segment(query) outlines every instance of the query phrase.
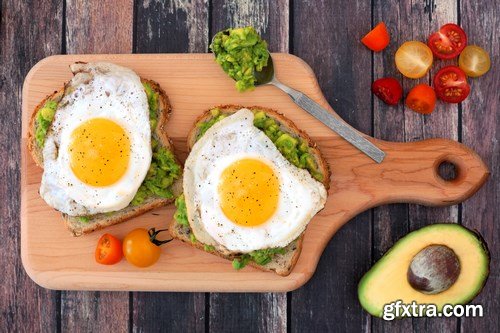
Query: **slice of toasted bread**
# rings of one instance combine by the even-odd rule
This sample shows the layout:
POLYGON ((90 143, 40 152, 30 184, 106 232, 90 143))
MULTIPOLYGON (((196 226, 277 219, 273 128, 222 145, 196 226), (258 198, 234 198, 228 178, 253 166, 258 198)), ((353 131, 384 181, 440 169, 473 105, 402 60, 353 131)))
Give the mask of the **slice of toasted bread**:
MULTIPOLYGON (((331 174, 328 164, 315 144, 306 133, 297 128, 297 126, 283 115, 273 109, 257 106, 247 107, 249 110, 257 110, 264 111, 268 117, 272 118, 280 124, 280 130, 293 136, 304 140, 308 143, 310 152, 314 157, 319 170, 324 177, 322 183, 328 191, 330 184, 330 178, 331 174)), ((287 246, 284 254, 276 254, 270 262, 264 265, 260 265, 252 261, 247 264, 261 270, 274 272, 279 275, 284 276, 289 275, 296 263, 300 255, 304 233, 302 233, 297 240, 294 241, 287 246)), ((198 241, 192 242, 190 236, 191 232, 190 228, 177 223, 174 219, 169 228, 171 236, 197 248, 229 260, 233 260, 237 255, 228 254, 221 251, 205 248, 204 244, 198 241)), ((188 136, 187 140, 188 150, 190 151, 198 139, 200 129, 197 124, 208 121, 213 117, 211 110, 208 110, 199 116, 188 136)), ((221 113, 228 114, 232 114, 245 107, 238 105, 225 105, 217 107, 221 113)))
MULTIPOLYGON (((135 206, 130 205, 123 209, 116 212, 99 214, 88 216, 84 219, 63 214, 63 221, 73 236, 80 236, 105 227, 117 224, 156 208, 161 207, 173 202, 175 198, 182 192, 182 175, 172 184, 172 190, 174 194, 174 198, 168 199, 153 195, 145 199, 142 204, 135 206)), ((166 132, 165 128, 172 110, 169 100, 164 90, 154 81, 141 78, 142 83, 148 83, 159 96, 158 111, 158 121, 156 129, 152 135, 164 148, 173 152, 174 148, 166 132)), ((38 112, 48 100, 54 100, 59 101, 64 96, 65 90, 65 86, 59 90, 48 96, 36 107, 30 119, 28 137, 28 148, 36 164, 43 168, 43 149, 37 145, 35 137, 36 125, 36 116, 38 112)))

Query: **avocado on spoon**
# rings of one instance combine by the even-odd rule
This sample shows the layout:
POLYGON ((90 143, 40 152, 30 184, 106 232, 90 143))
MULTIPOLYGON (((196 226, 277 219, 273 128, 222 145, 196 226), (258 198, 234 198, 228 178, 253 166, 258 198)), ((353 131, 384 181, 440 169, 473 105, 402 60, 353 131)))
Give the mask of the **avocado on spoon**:
POLYGON ((278 81, 275 75, 272 57, 267 48, 267 43, 261 38, 253 27, 243 27, 223 30, 214 35, 210 47, 216 56, 216 60, 227 74, 236 81, 236 88, 240 91, 251 89, 255 86, 274 85, 289 95, 295 103, 379 164, 385 158, 385 153, 368 140, 360 133, 319 105, 303 93, 289 87, 278 81))

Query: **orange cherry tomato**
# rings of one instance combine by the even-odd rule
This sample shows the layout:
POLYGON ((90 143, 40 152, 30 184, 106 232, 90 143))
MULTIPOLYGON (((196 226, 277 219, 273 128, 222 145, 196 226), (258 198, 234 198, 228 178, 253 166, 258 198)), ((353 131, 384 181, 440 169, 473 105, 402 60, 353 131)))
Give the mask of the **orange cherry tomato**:
POLYGON ((426 84, 419 84, 412 88, 406 98, 406 105, 411 109, 416 112, 423 114, 428 114, 432 113, 435 107, 436 101, 436 94, 433 88, 426 84))
POLYGON ((110 265, 115 264, 121 260, 123 255, 122 250, 122 246, 121 241, 117 238, 111 235, 106 233, 98 240, 98 242, 95 253, 95 258, 96 262, 106 265, 110 265))
POLYGON ((166 230, 160 230, 156 231, 155 228, 148 230, 142 228, 138 228, 128 233, 123 242, 123 252, 125 257, 128 262, 138 267, 147 267, 153 265, 159 258, 161 254, 161 249, 159 246, 172 240, 159 241, 155 237, 161 232, 166 230))
POLYGON ((362 43, 371 50, 378 52, 383 50, 389 44, 390 40, 390 36, 388 32, 387 28, 384 22, 381 22, 360 40, 362 43))

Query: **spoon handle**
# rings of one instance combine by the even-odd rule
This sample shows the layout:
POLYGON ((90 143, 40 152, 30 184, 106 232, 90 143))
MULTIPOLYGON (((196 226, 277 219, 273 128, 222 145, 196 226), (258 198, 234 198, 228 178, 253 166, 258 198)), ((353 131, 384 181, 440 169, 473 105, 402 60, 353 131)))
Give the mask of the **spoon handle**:
POLYGON ((289 95, 295 103, 342 137, 368 156, 378 163, 382 162, 385 156, 385 153, 364 137, 357 131, 348 125, 343 121, 334 116, 329 112, 303 93, 289 87, 274 79, 270 83, 277 87, 289 95))

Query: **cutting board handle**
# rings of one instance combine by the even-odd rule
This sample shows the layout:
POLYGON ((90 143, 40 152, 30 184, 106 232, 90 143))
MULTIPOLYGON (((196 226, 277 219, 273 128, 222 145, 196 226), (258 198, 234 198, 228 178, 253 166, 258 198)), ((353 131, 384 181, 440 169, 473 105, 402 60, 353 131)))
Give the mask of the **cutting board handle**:
POLYGON ((381 141, 374 142, 386 152, 386 159, 380 164, 370 163, 370 168, 362 167, 357 170, 366 170, 369 174, 364 174, 362 178, 368 181, 378 204, 397 202, 408 202, 434 206, 442 206, 460 203, 470 197, 481 187, 488 177, 489 173, 488 168, 476 153, 462 144, 451 140, 443 139, 431 139, 408 143, 400 143, 381 141), (444 161, 455 165, 455 178, 450 180, 443 179, 439 173, 439 167, 444 161))

